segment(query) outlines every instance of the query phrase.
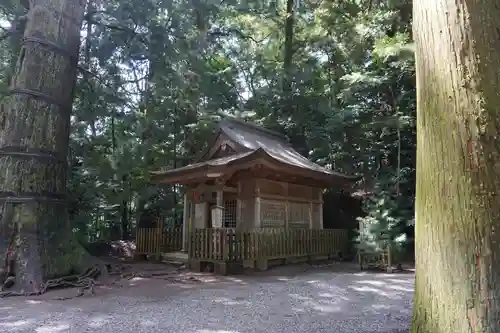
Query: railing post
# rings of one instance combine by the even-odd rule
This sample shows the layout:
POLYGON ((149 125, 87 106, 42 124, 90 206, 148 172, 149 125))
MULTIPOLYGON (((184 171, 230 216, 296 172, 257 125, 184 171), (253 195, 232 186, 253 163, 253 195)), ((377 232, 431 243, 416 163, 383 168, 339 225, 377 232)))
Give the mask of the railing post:
POLYGON ((154 250, 157 261, 161 259, 162 248, 163 246, 163 238, 164 240, 163 234, 164 234, 162 221, 159 217, 157 220, 156 238, 156 245, 154 250))
POLYGON ((181 251, 185 252, 187 249, 188 243, 187 245, 188 239, 188 213, 189 209, 188 205, 189 205, 187 194, 184 194, 184 206, 183 215, 182 236, 182 247, 181 251))
POLYGON ((188 245, 187 249, 188 253, 188 260, 192 258, 193 256, 193 233, 190 229, 188 232, 188 245))

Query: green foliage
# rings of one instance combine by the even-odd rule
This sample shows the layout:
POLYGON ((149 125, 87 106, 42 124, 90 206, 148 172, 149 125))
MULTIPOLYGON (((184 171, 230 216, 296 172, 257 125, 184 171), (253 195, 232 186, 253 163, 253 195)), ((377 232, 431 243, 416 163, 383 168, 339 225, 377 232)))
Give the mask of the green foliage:
MULTIPOLYGON (((218 111, 249 119, 284 133, 312 160, 341 172, 364 175, 368 190, 378 184, 382 170, 391 175, 389 193, 399 192, 396 204, 411 215, 414 195, 415 141, 415 102, 414 63, 411 47, 411 4, 404 0, 366 1, 351 0, 303 1, 294 15, 291 68, 284 68, 285 22, 287 18, 284 2, 270 1, 222 2, 128 0, 114 0, 103 2, 91 2, 89 15, 82 29, 82 46, 71 128, 70 185, 72 222, 80 237, 87 240, 123 236, 124 228, 130 234, 142 211, 156 208, 172 223, 179 223, 182 213, 182 189, 177 186, 154 187, 149 185, 149 171, 173 168, 189 164, 207 143, 218 111)), ((7 88, 12 58, 18 51, 15 39, 7 39, 0 46, 0 93, 7 88)), ((0 19, 11 23, 23 12, 12 4, 0 6, 0 19)))
POLYGON ((387 239, 393 241, 398 239, 402 232, 398 228, 402 219, 397 214, 398 206, 396 201, 392 198, 390 194, 384 191, 378 191, 365 201, 365 209, 367 216, 359 218, 359 222, 365 227, 360 228, 359 241, 360 241, 359 248, 372 251, 379 251, 385 248, 387 239))
POLYGON ((406 249, 407 239, 406 230, 409 223, 409 219, 412 213, 403 203, 400 197, 395 197, 388 186, 387 178, 382 178, 372 194, 364 201, 364 209, 366 216, 358 218, 359 226, 359 234, 357 238, 357 248, 365 252, 374 253, 384 251, 390 246, 392 258, 396 262, 401 259, 406 249))

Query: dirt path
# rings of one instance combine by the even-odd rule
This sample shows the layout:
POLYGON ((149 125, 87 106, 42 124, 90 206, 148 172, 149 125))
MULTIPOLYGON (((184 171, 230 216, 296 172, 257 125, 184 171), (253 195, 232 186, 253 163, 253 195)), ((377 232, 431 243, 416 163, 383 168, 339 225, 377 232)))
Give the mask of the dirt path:
POLYGON ((308 332, 313 333, 325 332, 354 333, 408 333, 413 293, 414 274, 341 273, 325 267, 297 275, 285 271, 281 274, 258 276, 216 278, 210 275, 182 275, 170 280, 152 279, 131 279, 127 287, 98 288, 96 296, 86 296, 72 300, 61 301, 51 300, 57 295, 53 293, 27 300, 18 298, 0 300, 0 332, 25 333, 29 332, 42 333, 74 332, 111 333, 117 332, 130 333, 251 333, 255 332, 280 333, 308 332))

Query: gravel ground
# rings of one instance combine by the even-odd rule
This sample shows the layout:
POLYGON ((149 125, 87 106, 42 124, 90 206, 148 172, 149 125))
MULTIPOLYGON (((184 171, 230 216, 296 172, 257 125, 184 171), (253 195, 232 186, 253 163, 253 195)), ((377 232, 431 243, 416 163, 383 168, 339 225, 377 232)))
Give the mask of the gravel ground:
POLYGON ((170 283, 164 280, 137 280, 130 283, 136 286, 110 289, 99 288, 96 296, 86 296, 72 300, 60 301, 53 300, 55 294, 36 299, 0 299, 0 332, 27 333, 91 332, 122 333, 255 333, 259 332, 276 333, 318 333, 322 332, 349 333, 408 333, 413 293, 414 274, 339 273, 323 269, 310 271, 293 277, 282 275, 260 277, 214 278, 208 275, 198 276, 203 282, 170 283))

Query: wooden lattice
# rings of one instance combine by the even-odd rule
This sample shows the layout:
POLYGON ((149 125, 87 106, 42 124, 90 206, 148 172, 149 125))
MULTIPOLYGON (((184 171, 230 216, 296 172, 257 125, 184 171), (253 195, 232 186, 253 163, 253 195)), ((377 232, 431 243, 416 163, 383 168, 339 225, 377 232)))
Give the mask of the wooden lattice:
POLYGON ((321 229, 323 226, 323 222, 321 218, 321 213, 322 205, 320 204, 313 204, 312 207, 312 228, 315 229, 321 229))
POLYGON ((225 200, 224 204, 223 223, 223 227, 226 228, 236 228, 237 204, 237 200, 233 199, 229 200, 225 200))
POLYGON ((310 219, 311 215, 310 208, 310 203, 294 202, 290 202, 288 212, 289 213, 288 220, 288 226, 292 228, 309 228, 310 224, 310 219))
POLYGON ((266 200, 261 200, 260 208, 260 212, 261 226, 264 228, 280 228, 285 226, 286 220, 286 204, 285 202, 266 200))

